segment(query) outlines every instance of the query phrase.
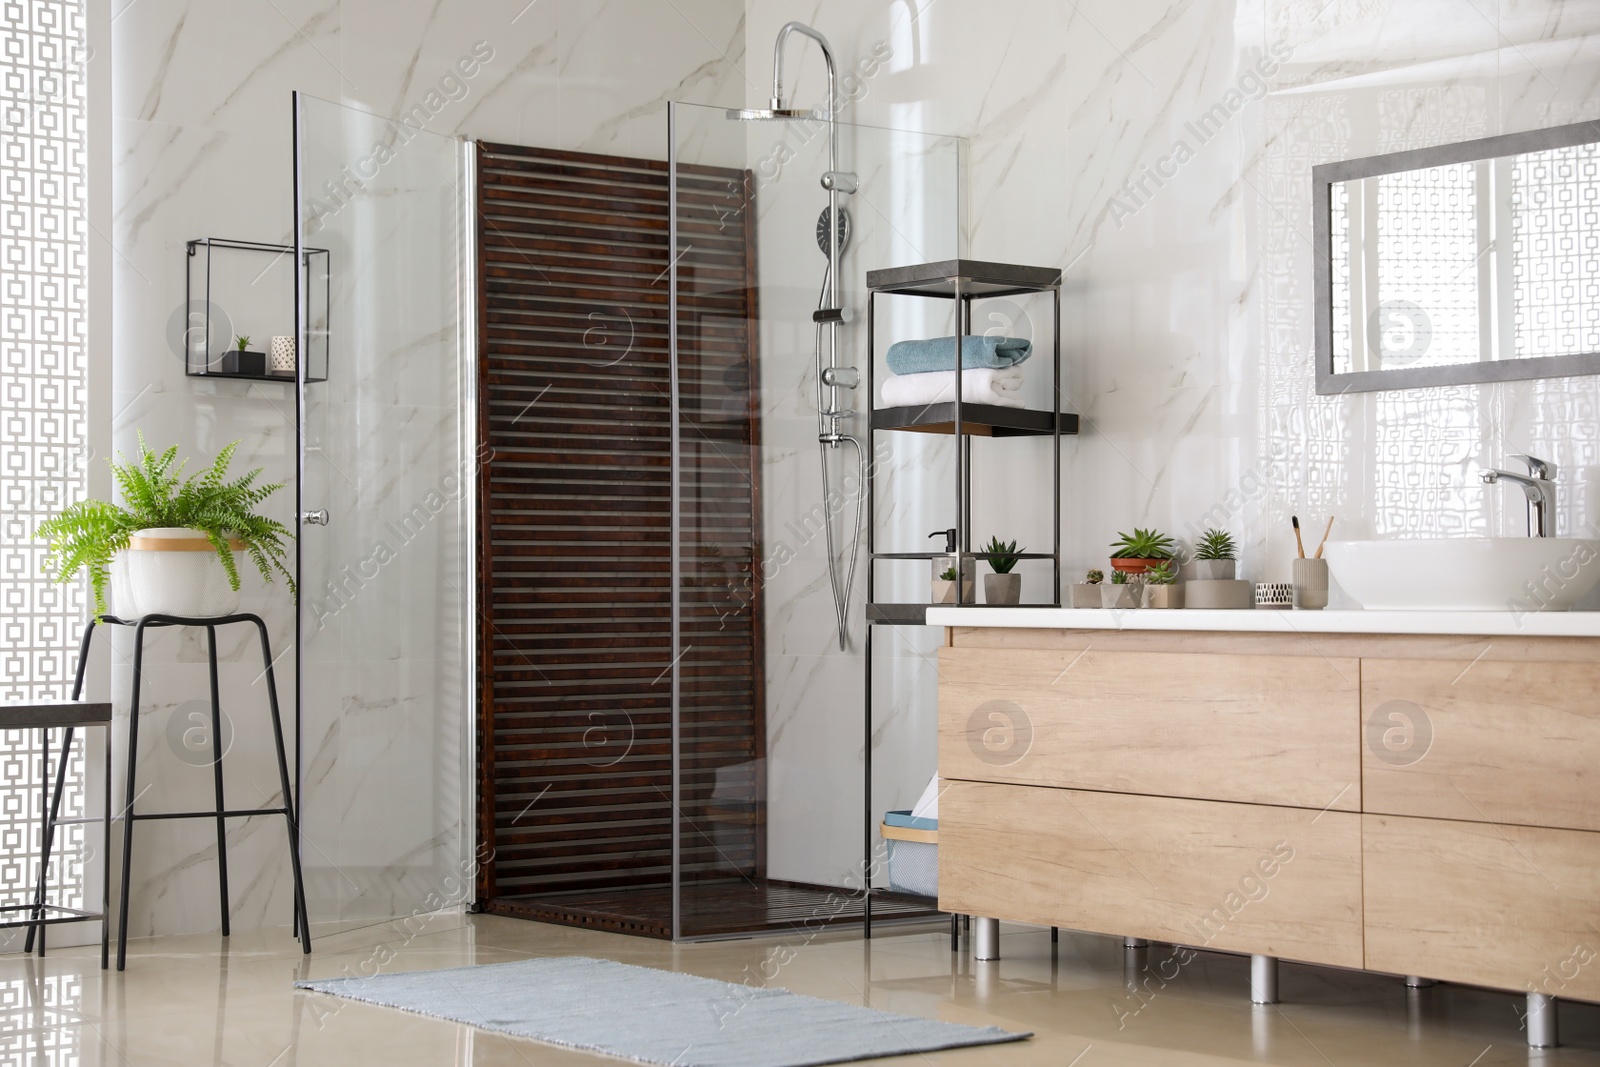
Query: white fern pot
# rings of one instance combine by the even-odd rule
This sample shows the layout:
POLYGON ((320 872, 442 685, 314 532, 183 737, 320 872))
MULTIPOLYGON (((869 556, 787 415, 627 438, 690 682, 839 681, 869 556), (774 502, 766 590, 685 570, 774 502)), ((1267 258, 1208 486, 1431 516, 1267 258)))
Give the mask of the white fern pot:
MULTIPOLYGON (((153 528, 139 531, 132 537, 129 548, 115 557, 112 567, 112 608, 118 617, 130 620, 153 614, 203 618, 227 615, 237 611, 241 593, 231 587, 227 573, 204 532, 185 528, 153 528)), ((230 543, 236 556, 243 545, 236 541, 230 543)))

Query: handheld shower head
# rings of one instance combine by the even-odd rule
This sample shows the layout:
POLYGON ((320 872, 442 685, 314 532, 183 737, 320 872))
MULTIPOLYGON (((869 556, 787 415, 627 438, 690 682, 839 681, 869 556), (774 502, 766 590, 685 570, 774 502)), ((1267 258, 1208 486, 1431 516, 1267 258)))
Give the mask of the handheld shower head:
MULTIPOLYGON (((824 208, 819 215, 816 224, 816 238, 819 248, 824 255, 831 255, 829 223, 833 208, 824 208)), ((837 210, 837 237, 838 251, 842 254, 848 243, 851 232, 851 221, 848 211, 841 206, 837 210)))

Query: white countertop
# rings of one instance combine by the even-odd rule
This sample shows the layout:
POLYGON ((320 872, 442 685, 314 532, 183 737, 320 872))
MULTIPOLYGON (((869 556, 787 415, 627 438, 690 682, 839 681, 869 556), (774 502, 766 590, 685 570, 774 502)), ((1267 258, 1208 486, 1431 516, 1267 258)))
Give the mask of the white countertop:
POLYGON ((959 627, 1289 633, 1418 634, 1474 636, 1600 636, 1600 611, 1542 612, 1519 613, 1508 611, 1403 611, 1248 609, 1239 610, 1161 609, 1106 610, 1023 606, 1019 607, 930 607, 925 618, 928 625, 959 627))

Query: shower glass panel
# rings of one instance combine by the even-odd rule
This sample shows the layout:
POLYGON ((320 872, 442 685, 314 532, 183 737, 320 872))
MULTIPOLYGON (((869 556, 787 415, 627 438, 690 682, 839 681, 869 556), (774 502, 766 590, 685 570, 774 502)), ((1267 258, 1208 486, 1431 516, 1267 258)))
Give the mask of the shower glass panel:
MULTIPOLYGON (((864 718, 865 538, 855 543, 863 461, 877 463, 883 522, 916 525, 915 537, 954 519, 892 503, 954 482, 947 440, 917 433, 872 445, 867 427, 865 275, 869 270, 951 258, 961 255, 961 139, 839 123, 838 185, 859 186, 837 196, 844 215, 839 290, 844 311, 834 354, 813 314, 826 303, 828 123, 820 118, 738 121, 722 108, 676 103, 670 109, 673 249, 672 299, 674 618, 671 681, 674 688, 674 934, 686 938, 811 928, 862 919, 864 875, 883 861, 875 824, 886 808, 911 807, 936 768, 932 660, 937 640, 916 627, 876 634, 880 711, 870 726, 864 718), (855 558, 841 650, 837 604, 855 558), (819 367, 844 367, 835 389, 818 389, 819 367), (874 760, 871 798, 866 797, 867 744, 874 760), (819 406, 852 412, 836 421, 819 414, 819 406)), ((954 331, 946 301, 899 301, 904 307, 880 305, 879 338, 930 336, 954 331)), ((897 896, 879 868, 872 873, 874 921, 931 916, 929 903, 897 896)), ((900 600, 927 600, 926 561, 913 578, 900 600)))
POLYGON ((302 271, 297 284, 299 352, 327 347, 326 382, 299 381, 299 614, 297 630, 298 780, 308 909, 313 921, 368 920, 433 911, 463 902, 472 882, 467 785, 472 591, 469 487, 474 483, 469 363, 472 279, 466 264, 466 158, 459 141, 298 93, 295 100, 296 242, 326 250, 326 278, 302 271), (330 287, 327 314, 306 294, 330 287))

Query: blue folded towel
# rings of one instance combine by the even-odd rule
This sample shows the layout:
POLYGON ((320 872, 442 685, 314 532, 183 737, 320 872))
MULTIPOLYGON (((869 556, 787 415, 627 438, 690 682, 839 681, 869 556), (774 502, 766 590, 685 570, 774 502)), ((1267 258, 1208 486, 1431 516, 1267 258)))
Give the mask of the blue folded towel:
MULTIPOLYGON (((891 344, 887 354, 887 366, 893 374, 910 374, 954 370, 955 338, 951 337, 901 341, 891 344)), ((968 335, 962 339, 962 369, 1002 368, 1024 362, 1032 354, 1029 340, 997 336, 968 335)))

